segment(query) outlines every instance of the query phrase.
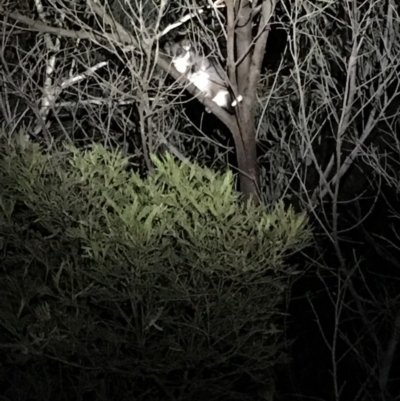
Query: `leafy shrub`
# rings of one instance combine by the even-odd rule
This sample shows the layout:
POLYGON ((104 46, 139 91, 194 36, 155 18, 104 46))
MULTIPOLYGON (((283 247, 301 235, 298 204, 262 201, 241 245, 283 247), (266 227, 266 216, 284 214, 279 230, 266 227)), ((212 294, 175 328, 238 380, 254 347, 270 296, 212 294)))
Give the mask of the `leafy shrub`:
POLYGON ((220 174, 189 164, 177 164, 169 155, 162 160, 153 157, 156 171, 144 180, 128 169, 127 159, 98 145, 83 151, 67 145, 63 151, 45 152, 22 136, 12 141, 2 135, 0 145, 0 247, 1 257, 0 288, 0 347, 2 353, 5 393, 13 399, 28 400, 35 399, 202 400, 253 399, 261 384, 267 384, 272 367, 283 359, 284 342, 281 335, 282 306, 290 278, 297 271, 284 263, 285 257, 305 246, 308 236, 304 218, 279 204, 269 210, 240 203, 233 189, 232 173, 220 174))

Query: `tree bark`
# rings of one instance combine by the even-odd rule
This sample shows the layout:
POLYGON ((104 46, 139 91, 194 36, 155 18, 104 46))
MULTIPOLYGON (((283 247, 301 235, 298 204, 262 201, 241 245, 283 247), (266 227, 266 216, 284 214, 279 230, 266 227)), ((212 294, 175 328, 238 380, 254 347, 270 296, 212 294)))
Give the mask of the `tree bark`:
POLYGON ((237 125, 232 133, 234 138, 237 157, 237 161, 239 172, 239 188, 245 200, 251 200, 254 204, 259 204, 261 200, 260 195, 260 179, 259 168, 257 160, 257 153, 254 114, 245 106, 237 110, 237 125))

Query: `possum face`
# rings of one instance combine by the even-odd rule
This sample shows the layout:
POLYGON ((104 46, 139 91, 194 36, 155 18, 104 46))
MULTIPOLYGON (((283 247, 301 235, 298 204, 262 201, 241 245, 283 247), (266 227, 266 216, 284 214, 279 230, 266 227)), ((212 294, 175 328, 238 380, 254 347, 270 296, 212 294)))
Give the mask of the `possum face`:
POLYGON ((190 41, 184 40, 176 43, 167 42, 164 48, 167 54, 172 57, 172 63, 178 72, 182 74, 186 74, 190 70, 192 66, 191 55, 189 51, 190 47, 190 41))

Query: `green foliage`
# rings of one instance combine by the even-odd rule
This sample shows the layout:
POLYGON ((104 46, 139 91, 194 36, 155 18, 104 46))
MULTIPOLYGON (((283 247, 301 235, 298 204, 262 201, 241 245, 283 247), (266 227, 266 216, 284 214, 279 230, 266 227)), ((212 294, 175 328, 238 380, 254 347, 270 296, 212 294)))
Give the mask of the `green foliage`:
POLYGON ((144 179, 129 170, 128 161, 98 145, 83 151, 67 145, 62 152, 45 153, 22 136, 10 141, 3 134, 0 139, 0 253, 2 261, 0 275, 0 345, 6 372, 11 381, 9 391, 17 387, 22 373, 26 396, 18 399, 76 399, 84 394, 95 399, 174 399, 249 400, 271 376, 271 367, 282 360, 284 343, 281 334, 282 307, 290 277, 297 271, 284 263, 285 257, 305 246, 309 234, 305 227, 305 219, 279 204, 269 210, 241 203, 233 190, 232 173, 218 174, 191 164, 177 164, 169 155, 162 160, 153 157, 155 173, 144 179), (43 374, 51 377, 43 384, 43 374))

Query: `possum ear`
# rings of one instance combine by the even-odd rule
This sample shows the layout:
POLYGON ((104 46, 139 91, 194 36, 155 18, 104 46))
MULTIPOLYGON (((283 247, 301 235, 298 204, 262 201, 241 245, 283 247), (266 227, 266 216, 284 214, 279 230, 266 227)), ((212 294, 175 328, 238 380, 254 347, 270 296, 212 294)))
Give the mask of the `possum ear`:
POLYGON ((164 50, 166 54, 171 55, 172 55, 172 47, 173 43, 171 41, 167 41, 164 46, 164 50))

